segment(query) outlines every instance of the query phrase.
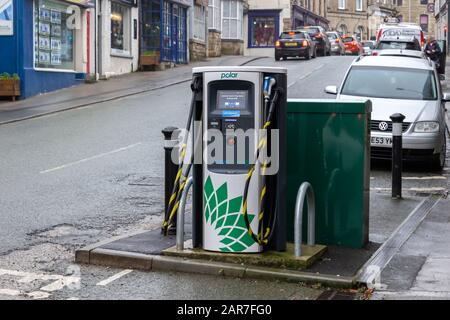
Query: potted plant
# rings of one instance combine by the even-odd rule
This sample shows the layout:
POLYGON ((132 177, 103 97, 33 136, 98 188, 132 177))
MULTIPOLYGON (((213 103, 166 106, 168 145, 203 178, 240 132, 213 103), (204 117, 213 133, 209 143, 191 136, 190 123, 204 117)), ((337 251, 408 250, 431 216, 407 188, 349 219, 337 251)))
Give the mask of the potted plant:
POLYGON ((152 51, 145 51, 141 54, 140 58, 140 62, 141 66, 147 66, 158 65, 160 62, 160 52, 155 50, 150 50, 152 51))
POLYGON ((0 74, 0 96, 7 96, 12 97, 12 100, 15 101, 16 97, 21 95, 20 94, 20 79, 18 75, 16 74, 11 75, 7 73, 4 73, 0 74))

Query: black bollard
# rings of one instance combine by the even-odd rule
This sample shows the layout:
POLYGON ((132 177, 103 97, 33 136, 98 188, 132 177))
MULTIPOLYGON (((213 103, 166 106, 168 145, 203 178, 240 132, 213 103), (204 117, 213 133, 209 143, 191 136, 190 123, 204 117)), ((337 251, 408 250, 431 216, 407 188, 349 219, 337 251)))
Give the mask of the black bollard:
MULTIPOLYGON (((173 189, 175 179, 178 169, 178 164, 172 161, 172 152, 177 152, 174 155, 174 159, 178 159, 178 148, 175 148, 179 142, 178 137, 179 133, 179 129, 176 127, 167 127, 162 130, 164 137, 165 162, 164 175, 165 197, 164 208, 165 216, 167 213, 168 205, 173 189)), ((173 230, 168 231, 172 234, 176 227, 176 215, 173 221, 173 230)))
POLYGON ((392 121, 392 171, 392 198, 398 199, 402 199, 402 130, 402 124, 405 117, 404 115, 397 113, 390 116, 390 118, 392 121))

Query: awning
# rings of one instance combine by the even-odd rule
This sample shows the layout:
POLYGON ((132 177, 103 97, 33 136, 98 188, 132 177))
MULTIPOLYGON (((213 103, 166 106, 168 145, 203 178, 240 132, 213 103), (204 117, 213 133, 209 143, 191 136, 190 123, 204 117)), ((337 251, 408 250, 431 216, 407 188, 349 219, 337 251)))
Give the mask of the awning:
POLYGON ((94 1, 92 0, 62 0, 62 1, 67 3, 74 4, 87 8, 91 8, 95 6, 94 1))

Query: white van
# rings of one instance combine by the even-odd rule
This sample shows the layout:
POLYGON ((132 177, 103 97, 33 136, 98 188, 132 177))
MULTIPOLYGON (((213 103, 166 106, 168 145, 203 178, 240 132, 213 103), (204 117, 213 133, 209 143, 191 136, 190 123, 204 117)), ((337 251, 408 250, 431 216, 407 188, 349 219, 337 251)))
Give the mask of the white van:
POLYGON ((424 33, 419 25, 412 23, 406 23, 403 22, 399 23, 390 23, 382 24, 378 30, 377 35, 377 43, 384 39, 391 39, 395 38, 399 39, 404 39, 414 37, 418 40, 422 48, 424 47, 425 43, 425 37, 424 33))

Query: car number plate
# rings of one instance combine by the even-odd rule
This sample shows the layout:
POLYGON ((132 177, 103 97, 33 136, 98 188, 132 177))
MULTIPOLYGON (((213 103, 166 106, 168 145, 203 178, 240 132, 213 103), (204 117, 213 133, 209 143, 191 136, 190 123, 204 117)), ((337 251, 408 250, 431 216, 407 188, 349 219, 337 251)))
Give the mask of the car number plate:
POLYGON ((392 138, 382 137, 371 137, 371 145, 377 145, 388 146, 392 146, 392 138))
POLYGON ((286 45, 284 46, 296 46, 299 44, 296 42, 288 42, 284 44, 286 45))

